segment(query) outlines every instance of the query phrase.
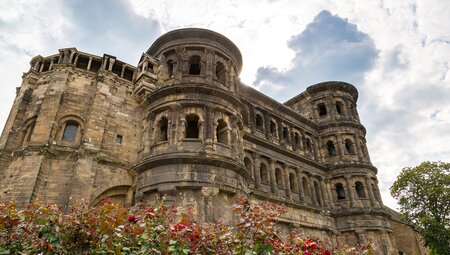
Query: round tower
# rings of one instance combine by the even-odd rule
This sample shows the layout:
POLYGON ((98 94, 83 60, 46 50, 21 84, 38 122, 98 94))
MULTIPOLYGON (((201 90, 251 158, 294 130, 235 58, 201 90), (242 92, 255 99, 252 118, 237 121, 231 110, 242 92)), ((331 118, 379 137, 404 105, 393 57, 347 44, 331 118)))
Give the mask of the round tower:
MULTIPOLYGON (((172 31, 160 36, 144 55, 137 67, 144 66, 147 70, 151 64, 151 70, 155 76, 149 75, 146 84, 147 91, 139 94, 145 117, 143 121, 144 133, 142 142, 143 146, 139 161, 134 168, 137 172, 136 197, 138 201, 151 201, 156 193, 165 194, 167 199, 184 208, 193 208, 197 219, 203 221, 217 220, 219 216, 232 219, 221 214, 221 210, 235 194, 248 194, 246 182, 250 174, 243 165, 243 128, 241 112, 242 104, 236 94, 237 76, 241 70, 242 58, 238 48, 227 38, 215 32, 203 29, 191 28, 172 31), (152 58, 155 63, 144 64, 152 58)), ((141 78, 137 77, 137 88, 143 88, 144 84, 139 84, 141 78)))

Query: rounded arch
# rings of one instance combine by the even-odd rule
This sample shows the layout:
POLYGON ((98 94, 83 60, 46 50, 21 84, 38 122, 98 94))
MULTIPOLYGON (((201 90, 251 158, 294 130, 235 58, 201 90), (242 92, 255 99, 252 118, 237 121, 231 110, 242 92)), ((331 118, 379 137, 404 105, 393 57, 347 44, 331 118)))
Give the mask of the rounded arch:
POLYGON ((219 119, 217 122, 216 129, 216 141, 219 143, 228 144, 229 142, 229 127, 227 122, 223 119, 219 119))
POLYGON ((290 173, 289 171, 289 178, 290 190, 297 193, 299 192, 298 184, 297 181, 297 177, 296 173, 291 171, 290 173))
POLYGON ((57 134, 56 140, 60 145, 69 146, 78 146, 81 144, 82 138, 84 131, 84 122, 82 118, 76 115, 67 115, 59 119, 59 128, 57 134))
POLYGON ((37 116, 34 116, 26 120, 22 126, 21 140, 21 144, 22 146, 26 146, 31 139, 31 137, 33 134, 37 118, 37 116))
POLYGON ((328 142, 327 140, 326 146, 328 154, 328 156, 332 157, 337 155, 335 146, 333 141, 329 140, 328 142))
POLYGON ((258 113, 256 113, 255 116, 255 126, 257 130, 264 131, 264 120, 262 116, 262 114, 258 113))
POLYGON ((337 197, 337 200, 342 200, 346 199, 345 191, 342 183, 339 182, 335 184, 335 188, 337 197))
POLYGON ((269 184, 269 173, 267 165, 263 162, 261 162, 260 165, 260 171, 261 183, 268 184, 269 184))
POLYGON ((305 176, 303 176, 302 179, 302 186, 305 197, 306 196, 310 197, 311 195, 310 190, 309 181, 307 177, 305 176))
POLYGON ((168 119, 165 115, 161 115, 158 119, 156 123, 157 123, 157 126, 155 132, 155 138, 156 142, 161 142, 168 141, 168 139, 169 131, 168 133, 169 123, 168 119))
POLYGON ((347 154, 355 154, 354 143, 352 140, 347 138, 344 142, 345 148, 347 154))
POLYGON ((317 181, 315 181, 313 182, 314 188, 315 198, 317 202, 319 205, 320 206, 324 205, 323 204, 321 197, 321 194, 320 187, 317 181))
POLYGON ((285 185, 284 187, 284 176, 283 172, 280 168, 276 167, 278 168, 275 168, 275 177, 276 185, 278 189, 284 189, 285 185))
POLYGON ((244 165, 246 169, 248 172, 253 174, 253 163, 251 159, 247 156, 245 156, 244 159, 244 165))
POLYGON ((226 68, 224 64, 222 62, 218 61, 216 62, 215 71, 215 76, 220 83, 225 84, 226 82, 226 68))

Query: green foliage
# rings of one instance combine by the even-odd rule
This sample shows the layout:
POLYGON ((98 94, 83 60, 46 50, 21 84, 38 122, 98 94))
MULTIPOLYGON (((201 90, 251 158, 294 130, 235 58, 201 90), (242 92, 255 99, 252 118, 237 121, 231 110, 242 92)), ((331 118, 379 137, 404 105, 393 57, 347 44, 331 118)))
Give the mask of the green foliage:
MULTIPOLYGON (((124 208, 107 200, 94 208, 90 208, 87 203, 83 202, 71 208, 68 214, 64 214, 56 205, 46 203, 42 201, 35 201, 23 209, 19 209, 12 203, 0 203, 0 254, 131 254, 135 255, 144 254, 172 254, 177 255, 200 254, 234 254, 239 255, 262 254, 308 254, 332 255, 328 245, 314 238, 307 238, 297 233, 291 233, 286 243, 280 240, 275 224, 278 219, 285 211, 284 206, 279 206, 266 202, 251 206, 245 198, 238 198, 237 204, 232 207, 240 221, 235 227, 227 226, 220 222, 213 224, 197 224, 188 216, 193 214, 178 214, 175 207, 166 207, 162 202, 154 207, 124 208)), ((332 254, 373 254, 373 249, 371 243, 354 247, 335 248, 332 254)))
POLYGON ((422 162, 419 166, 404 168, 390 189, 392 196, 399 200, 400 211, 404 216, 406 220, 412 224, 422 236, 425 244, 438 254, 450 254, 450 164, 441 162, 422 162))

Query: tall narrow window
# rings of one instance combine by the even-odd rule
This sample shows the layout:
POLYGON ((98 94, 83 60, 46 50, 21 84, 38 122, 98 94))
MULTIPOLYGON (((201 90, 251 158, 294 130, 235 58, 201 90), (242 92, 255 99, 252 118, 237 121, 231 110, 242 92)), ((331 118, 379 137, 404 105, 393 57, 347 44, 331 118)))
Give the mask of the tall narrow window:
POLYGON ((77 122, 72 121, 68 121, 65 126, 65 127, 62 139, 64 141, 74 142, 76 138, 79 125, 77 122))
POLYGON ((360 198, 366 198, 364 187, 362 183, 358 181, 356 182, 355 183, 355 187, 356 193, 359 199, 360 198))
POLYGON ((248 172, 253 174, 252 168, 253 170, 253 168, 251 160, 247 157, 244 158, 244 162, 245 168, 246 168, 248 172))
POLYGON ((162 117, 159 121, 158 123, 159 129, 159 134, 158 141, 167 141, 168 139, 168 119, 166 117, 162 117))
POLYGON ((174 65, 173 60, 169 60, 165 63, 167 64, 168 72, 169 77, 172 77, 173 75, 173 71, 174 65))
POLYGON ((201 65, 201 60, 200 56, 196 55, 189 57, 189 74, 192 75, 200 75, 201 65))
POLYGON ((198 124, 199 118, 198 116, 194 114, 191 114, 186 117, 186 138, 199 138, 199 128, 198 124))
POLYGON ((283 127, 282 133, 283 137, 284 140, 287 141, 288 141, 289 137, 289 131, 287 127, 283 127))
POLYGON ((263 129, 263 119, 261 115, 260 114, 256 114, 255 119, 255 125, 257 129, 262 131, 263 129))
POLYGON ((336 101, 335 105, 337 114, 340 115, 343 113, 343 103, 339 101, 336 101))
POLYGON ((295 174, 291 172, 290 174, 289 172, 289 177, 290 189, 291 191, 298 192, 298 188, 297 179, 295 174))
POLYGON ((284 189, 284 185, 283 178, 282 170, 280 168, 276 168, 275 171, 276 184, 279 189, 284 189))
POLYGON ((312 144, 310 139, 308 138, 306 138, 305 141, 307 152, 310 154, 314 153, 313 152, 312 144))
POLYGON ((336 191, 337 195, 337 199, 340 200, 344 200, 346 196, 345 195, 345 191, 343 185, 340 183, 336 183, 335 186, 336 191))
POLYGON ((332 141, 328 141, 326 144, 327 149, 329 157, 330 156, 336 156, 336 149, 333 142, 332 141))
POLYGON ((216 133, 217 142, 225 144, 229 143, 228 142, 228 126, 226 122, 222 119, 220 119, 217 124, 216 133))
POLYGON ((294 150, 298 150, 300 147, 301 139, 299 133, 295 132, 294 135, 294 150))
POLYGON ((260 172, 261 182, 265 184, 268 184, 269 182, 269 176, 267 166, 263 163, 261 163, 260 166, 260 172))
POLYGON ((314 186, 315 196, 316 200, 320 207, 321 205, 322 207, 322 202, 320 194, 320 189, 318 183, 314 181, 314 186))
POLYGON ((323 116, 327 115, 327 109, 324 103, 321 103, 317 105, 318 109, 319 116, 323 116))
POLYGON ((302 180, 302 185, 305 197, 306 196, 310 196, 310 192, 308 180, 306 177, 303 177, 302 180))
POLYGON ((226 76, 226 70, 224 64, 220 62, 217 62, 216 65, 216 72, 215 72, 217 80, 221 83, 225 84, 226 76))
POLYGON ((270 132, 272 136, 276 136, 276 125, 274 121, 270 121, 270 132))
POLYGON ((350 139, 346 139, 345 142, 345 147, 347 154, 355 154, 354 146, 352 141, 350 139))

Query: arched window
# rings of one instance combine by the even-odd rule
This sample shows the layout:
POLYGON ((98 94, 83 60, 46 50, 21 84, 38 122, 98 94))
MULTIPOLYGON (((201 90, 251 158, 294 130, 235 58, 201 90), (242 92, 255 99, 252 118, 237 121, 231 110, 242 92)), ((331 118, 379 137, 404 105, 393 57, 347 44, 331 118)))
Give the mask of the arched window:
POLYGON ((186 117, 186 138, 199 138, 199 118, 198 116, 194 114, 191 114, 186 117))
POLYGON ((260 114, 256 114, 255 117, 255 125, 257 129, 262 131, 263 129, 264 124, 263 123, 263 119, 261 115, 260 114))
POLYGON ((352 140, 348 139, 345 140, 345 145, 346 153, 349 154, 355 154, 354 145, 352 140))
POLYGON ((168 72, 169 77, 172 77, 173 75, 174 65, 173 60, 169 60, 165 63, 167 64, 168 72))
POLYGON ((359 199, 360 198, 366 198, 364 187, 362 183, 358 181, 356 182, 355 183, 355 187, 356 193, 359 199))
POLYGON ((336 191, 337 195, 337 200, 344 200, 346 198, 345 193, 345 191, 343 185, 340 183, 336 183, 335 186, 336 191))
POLYGON ((226 70, 224 64, 220 62, 217 62, 216 65, 216 72, 215 72, 217 80, 221 83, 225 84, 226 78, 226 70))
POLYGON ((200 75, 201 69, 201 57, 197 55, 196 55, 189 57, 189 74, 192 75, 200 75))
POLYGON ((157 137, 157 141, 167 141, 168 139, 168 119, 165 117, 161 117, 161 118, 158 123, 159 129, 159 136, 157 137))
POLYGON ((305 177, 303 177, 302 180, 302 185, 305 197, 306 196, 310 196, 310 191, 308 179, 305 177))
POLYGON ((289 177, 290 189, 291 191, 298 192, 298 188, 297 179, 295 173, 291 172, 290 174, 289 172, 289 177))
POLYGON ((284 189, 284 185, 283 176, 282 170, 280 168, 276 168, 275 171, 276 184, 279 189, 284 189))
POLYGON ((73 121, 68 121, 65 126, 62 138, 63 141, 74 142, 76 138, 79 126, 79 125, 77 122, 73 121))
POLYGON ((317 105, 319 116, 323 116, 327 115, 327 109, 324 103, 320 103, 317 105))
POLYGON ((315 180, 314 182, 314 186, 315 196, 316 200, 320 207, 321 205, 322 207, 322 202, 320 194, 320 189, 318 184, 315 180))
POLYGON ((228 144, 228 126, 226 122, 222 119, 218 120, 216 131, 216 136, 217 142, 225 144, 228 144))
POLYGON ((335 105, 337 114, 340 115, 342 115, 343 111, 343 103, 339 101, 336 101, 335 105))
POLYGON ((276 136, 276 126, 275 122, 271 120, 270 122, 270 126, 269 128, 271 129, 269 129, 272 136, 276 136))
POLYGON ((289 137, 289 131, 287 127, 283 127, 282 131, 283 139, 286 141, 288 141, 289 137))
POLYGON ((269 182, 269 176, 267 166, 263 163, 261 163, 260 166, 260 172, 261 182, 265 184, 268 184, 269 182))
POLYGON ((336 156, 336 149, 333 142, 332 141, 328 141, 326 144, 327 149, 329 157, 330 156, 336 156))

